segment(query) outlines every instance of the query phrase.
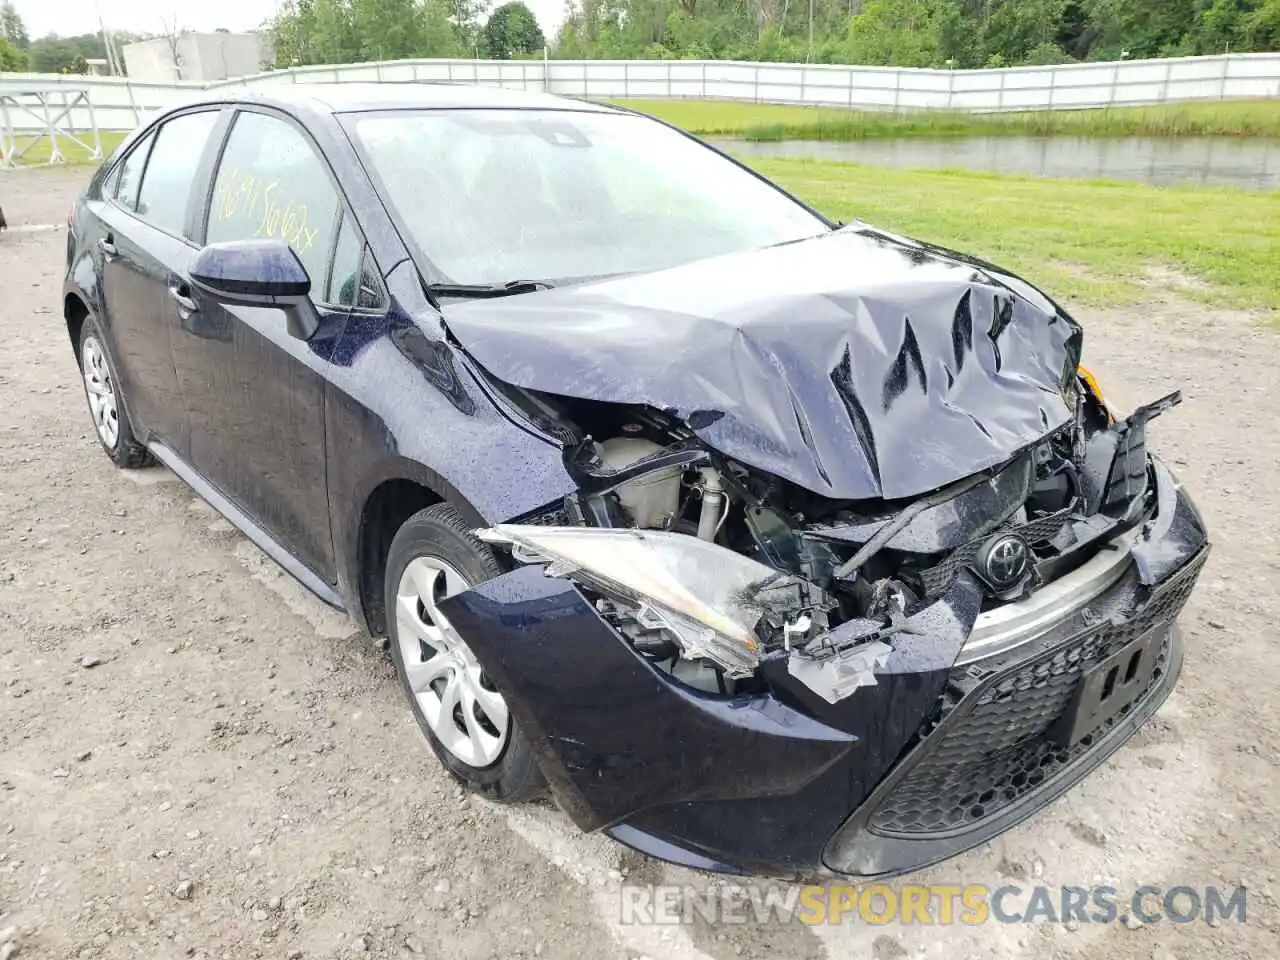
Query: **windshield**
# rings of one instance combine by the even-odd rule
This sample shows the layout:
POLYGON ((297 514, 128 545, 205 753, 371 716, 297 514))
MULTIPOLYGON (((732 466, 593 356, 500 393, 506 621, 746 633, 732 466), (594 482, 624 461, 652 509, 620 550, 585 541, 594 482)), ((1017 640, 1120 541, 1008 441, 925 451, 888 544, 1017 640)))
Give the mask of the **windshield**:
POLYGON ((825 232, 829 227, 801 205, 712 150, 653 120, 626 114, 516 110, 438 110, 362 116, 351 123, 387 199, 440 280, 457 284, 500 284, 518 280, 557 281, 660 269, 707 257, 805 238, 825 232))

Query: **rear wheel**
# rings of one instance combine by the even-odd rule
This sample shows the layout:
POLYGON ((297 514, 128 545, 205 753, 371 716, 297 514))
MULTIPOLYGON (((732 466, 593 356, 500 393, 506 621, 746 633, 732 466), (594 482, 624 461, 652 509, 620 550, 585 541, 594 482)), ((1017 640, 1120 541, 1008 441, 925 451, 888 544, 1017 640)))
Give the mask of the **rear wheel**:
POLYGON ((392 655, 402 686, 419 727, 445 769, 474 790, 498 801, 517 802, 535 797, 545 786, 528 742, 514 722, 504 700, 467 645, 438 608, 441 601, 503 572, 489 547, 474 537, 463 518, 448 504, 437 504, 414 515, 403 525, 391 544, 384 588, 392 655))
POLYGON ((135 437, 122 396, 118 379, 99 326, 93 316, 85 319, 81 330, 79 355, 82 378, 90 412, 98 438, 104 450, 116 465, 128 469, 143 467, 153 463, 152 455, 135 437))

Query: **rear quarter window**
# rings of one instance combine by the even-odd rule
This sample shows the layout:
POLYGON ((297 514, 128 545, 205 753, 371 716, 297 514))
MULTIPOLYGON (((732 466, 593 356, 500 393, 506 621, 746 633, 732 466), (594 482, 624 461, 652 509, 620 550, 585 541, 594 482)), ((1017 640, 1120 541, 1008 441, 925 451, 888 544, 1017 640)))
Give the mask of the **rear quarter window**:
POLYGON ((123 206, 132 211, 137 211, 139 189, 146 164, 154 139, 154 135, 149 135, 136 145, 110 175, 105 186, 106 195, 113 197, 123 206))

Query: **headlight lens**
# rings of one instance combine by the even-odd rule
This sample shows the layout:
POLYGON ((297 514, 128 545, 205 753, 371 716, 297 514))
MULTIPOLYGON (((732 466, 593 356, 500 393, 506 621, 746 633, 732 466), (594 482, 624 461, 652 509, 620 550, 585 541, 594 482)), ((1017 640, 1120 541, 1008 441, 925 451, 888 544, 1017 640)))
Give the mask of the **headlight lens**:
POLYGON ((551 574, 570 577, 611 596, 641 604, 665 623, 690 658, 709 658, 721 666, 729 677, 748 677, 758 665, 764 648, 756 629, 763 617, 785 600, 793 600, 797 590, 817 591, 812 585, 712 543, 686 535, 660 531, 500 524, 479 533, 483 540, 513 544, 551 562, 551 574))

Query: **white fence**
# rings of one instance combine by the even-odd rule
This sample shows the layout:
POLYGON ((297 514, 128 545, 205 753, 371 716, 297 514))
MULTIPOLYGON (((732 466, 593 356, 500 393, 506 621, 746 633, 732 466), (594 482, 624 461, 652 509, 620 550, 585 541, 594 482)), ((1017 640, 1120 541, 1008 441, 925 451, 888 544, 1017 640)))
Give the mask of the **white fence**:
MULTIPOLYGON (((364 81, 469 83, 595 99, 632 98, 698 98, 887 110, 948 109, 976 112, 1071 109, 1280 96, 1280 52, 1220 56, 975 70, 946 70, 716 61, 522 61, 420 60, 298 68, 216 83, 140 83, 119 78, 0 73, 0 94, 7 90, 88 90, 101 130, 132 130, 146 111, 170 106, 205 89, 364 81)), ((18 132, 42 130, 39 118, 12 110, 7 126, 18 132)), ((88 111, 77 108, 68 118, 77 129, 89 128, 88 111)))

